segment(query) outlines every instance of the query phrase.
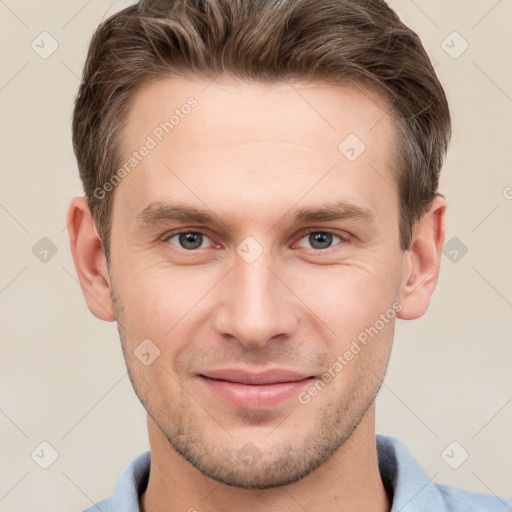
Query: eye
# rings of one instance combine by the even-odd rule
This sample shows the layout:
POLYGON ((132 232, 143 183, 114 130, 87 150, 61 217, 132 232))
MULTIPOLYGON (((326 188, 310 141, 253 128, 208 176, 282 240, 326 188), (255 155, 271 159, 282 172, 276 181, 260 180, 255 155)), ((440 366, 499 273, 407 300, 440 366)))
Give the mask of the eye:
MULTIPOLYGON (((338 239, 340 242, 348 240, 338 235, 328 231, 314 231, 301 238, 301 240, 306 239, 313 249, 320 250, 328 248, 333 245, 333 240, 338 239)), ((299 246, 304 247, 304 245, 299 244, 299 246)))
POLYGON ((170 242, 175 245, 182 249, 189 250, 189 251, 201 248, 205 240, 210 240, 208 236, 204 233, 199 231, 182 231, 169 234, 163 241, 170 242), (173 242, 173 238, 175 241, 173 242))

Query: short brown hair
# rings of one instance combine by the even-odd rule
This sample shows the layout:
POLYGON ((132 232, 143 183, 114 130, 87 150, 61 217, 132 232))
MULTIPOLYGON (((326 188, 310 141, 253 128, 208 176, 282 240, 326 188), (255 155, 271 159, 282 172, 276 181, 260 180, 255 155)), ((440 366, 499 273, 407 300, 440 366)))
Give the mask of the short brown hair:
POLYGON ((400 248, 405 251, 410 246, 413 226, 428 209, 437 192, 440 172, 451 136, 450 111, 444 91, 418 35, 404 24, 393 10, 382 0, 142 0, 136 4, 117 12, 99 25, 91 41, 73 114, 73 145, 85 193, 109 262, 111 233, 112 191, 100 199, 93 193, 111 178, 121 163, 120 144, 123 131, 123 120, 137 92, 153 80, 176 76, 194 76, 210 80, 222 74, 245 80, 276 82, 292 79, 340 84, 359 84, 369 86, 388 100, 396 128, 394 138, 396 160, 394 164, 400 202, 400 248))

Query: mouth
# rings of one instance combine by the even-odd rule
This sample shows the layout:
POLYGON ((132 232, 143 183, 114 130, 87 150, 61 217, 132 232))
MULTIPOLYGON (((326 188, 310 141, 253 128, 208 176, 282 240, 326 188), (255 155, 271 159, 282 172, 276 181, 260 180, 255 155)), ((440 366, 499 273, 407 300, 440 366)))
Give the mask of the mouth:
POLYGON ((297 395, 303 388, 311 383, 317 377, 295 372, 285 369, 275 369, 257 373, 253 373, 236 369, 227 369, 205 372, 197 376, 213 396, 239 409, 254 410, 271 409, 297 395))

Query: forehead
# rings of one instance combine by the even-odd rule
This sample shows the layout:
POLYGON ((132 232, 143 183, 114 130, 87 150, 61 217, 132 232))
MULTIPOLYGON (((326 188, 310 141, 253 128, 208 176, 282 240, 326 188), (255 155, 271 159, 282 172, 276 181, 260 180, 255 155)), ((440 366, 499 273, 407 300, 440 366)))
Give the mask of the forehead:
POLYGON ((200 79, 180 78, 165 79, 146 85, 133 101, 125 120, 127 128, 121 147, 121 162, 125 164, 132 158, 133 167, 127 166, 129 173, 114 190, 120 201, 128 205, 134 216, 151 202, 175 199, 178 190, 198 207, 206 197, 220 208, 248 205, 264 208, 277 201, 286 209, 307 193, 305 200, 342 199, 344 194, 362 204, 380 203, 383 210, 396 202, 393 166, 393 139, 394 127, 387 102, 375 93, 360 86, 344 86, 294 82, 267 84, 256 82, 244 82, 225 78, 209 82, 200 79), (133 154, 144 146, 150 147, 145 156, 134 161, 133 154), (228 196, 234 199, 230 204, 225 203, 228 196))
MULTIPOLYGON (((147 83, 139 92, 129 109, 126 120, 129 130, 125 139, 126 145, 135 144, 141 133, 151 133, 161 123, 171 120, 173 134, 177 141, 199 144, 204 147, 221 144, 252 142, 258 139, 288 138, 290 142, 305 135, 318 150, 337 149, 337 144, 350 130, 366 142, 373 144, 372 130, 378 125, 382 124, 376 139, 391 128, 391 119, 386 115, 390 107, 389 102, 381 95, 361 84, 339 85, 290 81, 273 83, 249 82, 227 77, 221 77, 211 81, 194 78, 175 77, 147 83), (188 108, 187 103, 197 103, 196 107, 188 108), (180 135, 189 140, 180 140, 180 135)), ((188 144, 181 149, 187 149, 188 144)))

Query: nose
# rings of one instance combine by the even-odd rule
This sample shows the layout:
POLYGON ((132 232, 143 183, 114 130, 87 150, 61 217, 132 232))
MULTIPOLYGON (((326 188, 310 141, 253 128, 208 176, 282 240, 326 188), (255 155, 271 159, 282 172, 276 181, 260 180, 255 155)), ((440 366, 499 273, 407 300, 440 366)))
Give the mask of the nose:
POLYGON ((294 305, 294 296, 290 290, 281 280, 286 281, 276 266, 272 264, 271 258, 264 253, 255 261, 249 264, 236 254, 233 270, 227 275, 222 291, 222 296, 219 307, 215 313, 214 325, 218 333, 227 338, 236 338, 238 342, 249 348, 261 347, 271 340, 281 338, 285 339, 293 334, 298 323, 297 309, 294 305))

